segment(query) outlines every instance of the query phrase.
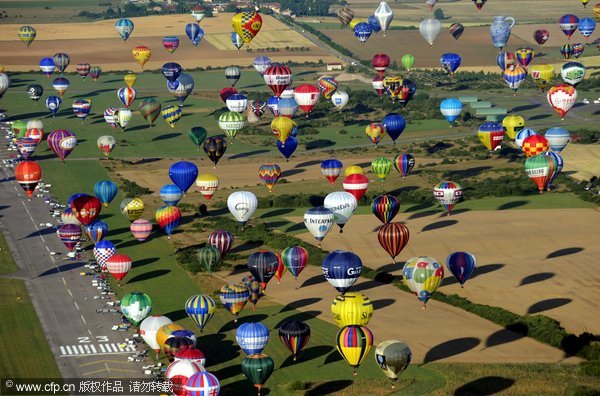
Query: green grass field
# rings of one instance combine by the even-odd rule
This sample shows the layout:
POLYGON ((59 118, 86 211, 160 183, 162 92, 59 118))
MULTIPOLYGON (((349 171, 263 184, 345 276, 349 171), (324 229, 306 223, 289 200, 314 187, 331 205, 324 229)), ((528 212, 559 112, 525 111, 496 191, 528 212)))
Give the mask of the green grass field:
POLYGON ((0 232, 0 274, 6 274, 18 271, 18 267, 16 265, 5 240, 0 232))

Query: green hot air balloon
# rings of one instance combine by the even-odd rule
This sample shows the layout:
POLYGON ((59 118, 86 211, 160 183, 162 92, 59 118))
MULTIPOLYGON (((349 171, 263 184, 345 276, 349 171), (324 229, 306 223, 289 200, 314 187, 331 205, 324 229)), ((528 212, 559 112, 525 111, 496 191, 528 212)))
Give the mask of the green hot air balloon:
POLYGON ((152 310, 152 300, 147 294, 139 292, 132 292, 123 296, 120 302, 121 310, 123 314, 134 326, 138 326, 150 313, 152 310))
POLYGON ((188 133, 189 137, 197 148, 199 150, 201 146, 204 142, 207 136, 207 132, 205 128, 201 127, 192 127, 188 133))
POLYGON ((262 388, 272 373, 274 368, 274 363, 271 357, 263 353, 259 354, 253 354, 246 357, 241 364, 243 374, 251 381, 258 390, 258 396, 260 396, 262 388))
POLYGON ((210 275, 215 270, 219 268, 221 264, 221 255, 220 251, 216 248, 212 246, 206 246, 199 249, 197 253, 197 257, 198 261, 206 270, 210 275))
POLYGON ((235 112, 230 111, 220 115, 218 122, 219 127, 229 138, 230 143, 233 144, 235 137, 240 130, 244 127, 245 123, 242 114, 235 112))
POLYGON ((27 120, 17 120, 13 122, 12 127, 14 135, 18 138, 20 138, 25 137, 25 136, 27 129, 27 120))
POLYGON ((407 71, 411 71, 410 70, 414 64, 415 60, 414 56, 410 54, 406 54, 402 56, 401 61, 402 65, 406 68, 407 71))
POLYGON ((142 100, 139 106, 139 110, 144 119, 149 122, 150 126, 153 126, 153 122, 157 119, 161 112, 162 107, 160 101, 154 98, 147 98, 142 100))
POLYGON ((393 165, 392 161, 384 157, 379 157, 374 160, 371 165, 373 171, 382 183, 384 182, 387 176, 391 170, 393 165))

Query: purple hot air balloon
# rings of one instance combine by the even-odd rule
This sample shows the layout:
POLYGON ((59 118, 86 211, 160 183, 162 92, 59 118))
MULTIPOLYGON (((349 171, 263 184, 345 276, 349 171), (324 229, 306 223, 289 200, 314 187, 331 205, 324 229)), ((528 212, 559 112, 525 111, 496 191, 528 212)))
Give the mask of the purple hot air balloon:
POLYGON ((77 143, 77 139, 75 135, 71 132, 67 130, 57 130, 50 133, 47 139, 49 147, 62 161, 70 154, 75 147, 77 143))

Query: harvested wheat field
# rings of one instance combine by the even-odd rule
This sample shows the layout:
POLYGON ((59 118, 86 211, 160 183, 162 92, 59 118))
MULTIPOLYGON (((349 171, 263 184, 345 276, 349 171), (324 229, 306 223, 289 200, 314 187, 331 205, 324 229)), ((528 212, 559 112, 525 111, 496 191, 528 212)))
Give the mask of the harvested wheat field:
POLYGON ((143 68, 147 70, 158 69, 166 62, 174 61, 187 69, 201 67, 221 67, 233 64, 251 65, 253 59, 260 55, 266 55, 275 61, 315 62, 321 59, 326 62, 335 59, 326 52, 313 44, 298 33, 269 16, 263 16, 263 29, 250 45, 253 51, 246 51, 245 47, 238 51, 229 40, 231 29, 231 14, 221 14, 217 17, 204 19, 201 25, 205 32, 204 40, 195 48, 185 34, 185 25, 193 21, 186 15, 171 15, 133 18, 136 27, 126 43, 118 35, 114 26, 115 20, 106 20, 85 24, 78 23, 68 24, 36 24, 37 38, 27 50, 16 37, 19 25, 0 25, 0 44, 4 50, 2 61, 8 71, 37 71, 40 58, 53 55, 58 52, 65 52, 71 57, 71 65, 68 70, 74 70, 74 65, 83 62, 101 66, 106 71, 131 69, 137 71, 143 70, 132 56, 131 51, 136 46, 143 45, 151 49, 153 55, 143 68), (173 54, 169 54, 162 46, 162 38, 167 35, 178 35, 180 40, 180 46, 173 54), (309 51, 288 51, 284 47, 306 47, 309 51), (269 47, 281 48, 279 52, 268 52, 261 50, 269 47))
MULTIPOLYGON (((322 244, 323 249, 330 251, 336 249, 351 250, 360 256, 366 266, 375 269, 382 269, 400 277, 403 262, 414 256, 431 256, 443 264, 447 255, 455 251, 467 251, 476 255, 478 267, 462 291, 448 270, 440 290, 447 294, 457 294, 477 303, 498 306, 519 314, 543 314, 558 320, 567 331, 578 334, 584 332, 598 333, 600 329, 600 304, 596 299, 597 291, 595 285, 600 281, 599 268, 600 213, 595 209, 478 211, 458 213, 447 216, 439 210, 415 214, 400 213, 395 220, 404 223, 410 230, 410 241, 395 263, 380 246, 377 239, 377 231, 381 223, 374 215, 355 216, 345 225, 343 235, 332 229, 322 244)), ((298 236, 311 243, 317 244, 309 233, 298 236)), ((411 295, 410 304, 419 305, 417 299, 411 295)), ((288 220, 302 222, 298 217, 288 220)), ((432 300, 428 305, 440 305, 432 300)), ((372 298, 368 289, 365 293, 372 298)), ((460 203, 456 209, 460 212, 460 203)))
POLYGON ((580 180, 590 180, 592 177, 600 175, 600 151, 598 145, 590 145, 570 144, 568 149, 561 153, 565 163, 564 166, 563 171, 570 176, 580 180))

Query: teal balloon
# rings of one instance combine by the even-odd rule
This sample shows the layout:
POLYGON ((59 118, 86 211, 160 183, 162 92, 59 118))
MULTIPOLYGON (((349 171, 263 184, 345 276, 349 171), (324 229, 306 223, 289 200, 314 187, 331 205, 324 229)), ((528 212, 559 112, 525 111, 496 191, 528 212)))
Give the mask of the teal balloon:
POLYGON ((96 183, 94 187, 94 194, 102 203, 107 208, 109 204, 115 198, 118 192, 118 187, 116 183, 110 180, 103 180, 96 183))

